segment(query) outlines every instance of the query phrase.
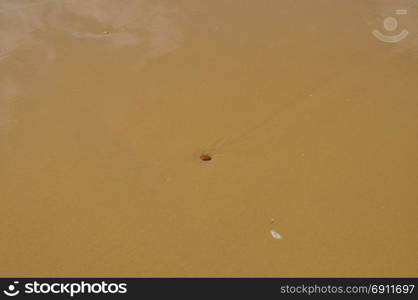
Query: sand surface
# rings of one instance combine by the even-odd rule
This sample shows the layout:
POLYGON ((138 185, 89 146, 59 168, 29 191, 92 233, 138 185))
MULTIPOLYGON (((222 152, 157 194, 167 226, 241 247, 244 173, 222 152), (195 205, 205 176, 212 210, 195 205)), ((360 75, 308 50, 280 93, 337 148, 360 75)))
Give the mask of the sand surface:
POLYGON ((0 0, 0 276, 418 276, 418 21, 418 1, 403 1, 267 0, 254 1, 146 0, 141 1, 87 0, 0 0), (380 41, 371 32, 376 29, 391 37, 406 29, 410 34, 396 44, 380 41), (390 16, 396 18, 398 27, 391 32, 385 31, 383 20, 390 16), (408 15, 396 15, 395 9, 408 9, 408 15), (200 154, 209 154, 213 160, 201 161, 200 154))

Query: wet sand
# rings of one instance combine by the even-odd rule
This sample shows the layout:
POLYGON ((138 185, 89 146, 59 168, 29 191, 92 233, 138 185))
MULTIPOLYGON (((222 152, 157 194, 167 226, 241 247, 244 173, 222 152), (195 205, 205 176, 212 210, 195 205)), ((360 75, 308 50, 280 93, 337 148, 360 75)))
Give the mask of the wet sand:
POLYGON ((418 196, 418 17, 418 4, 414 1, 339 1, 248 1, 147 1, 82 1, 0 0, 0 276, 324 276, 418 276, 417 204, 418 196), (391 35, 407 29, 410 35, 396 43, 384 43, 372 35, 374 28, 391 35), (399 26, 392 34, 384 30, 382 21, 389 16, 396 17, 399 26), (408 8, 408 15, 395 15, 394 10, 408 8), (211 160, 201 161, 201 154, 211 155, 211 160))

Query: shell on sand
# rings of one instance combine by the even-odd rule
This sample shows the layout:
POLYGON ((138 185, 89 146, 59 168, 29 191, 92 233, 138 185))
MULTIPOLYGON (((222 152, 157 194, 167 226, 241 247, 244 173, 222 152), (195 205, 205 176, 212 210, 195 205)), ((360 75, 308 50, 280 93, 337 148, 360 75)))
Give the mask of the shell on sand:
POLYGON ((273 228, 270 232, 273 238, 276 239, 283 239, 283 236, 275 230, 273 228))

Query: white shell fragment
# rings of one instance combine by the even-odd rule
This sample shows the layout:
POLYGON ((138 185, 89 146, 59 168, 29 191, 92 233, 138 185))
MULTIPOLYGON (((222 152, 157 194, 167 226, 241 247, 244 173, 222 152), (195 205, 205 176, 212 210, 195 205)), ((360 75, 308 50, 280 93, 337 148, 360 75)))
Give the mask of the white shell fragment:
POLYGON ((273 238, 276 239, 283 239, 283 236, 275 230, 273 228, 270 232, 273 238))

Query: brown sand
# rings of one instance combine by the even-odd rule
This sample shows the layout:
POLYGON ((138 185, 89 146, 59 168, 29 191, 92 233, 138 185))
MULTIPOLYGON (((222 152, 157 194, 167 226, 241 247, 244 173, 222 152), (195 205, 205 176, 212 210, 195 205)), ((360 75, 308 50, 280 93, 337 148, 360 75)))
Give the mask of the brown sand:
POLYGON ((0 0, 0 276, 418 276, 417 206, 418 194, 418 13, 416 1, 349 1, 274 0, 206 1, 189 0, 165 1, 84 1, 0 0), (398 43, 383 43, 370 33, 374 28, 384 32, 382 20, 387 16, 395 16, 399 22, 399 29, 408 28, 409 36, 398 43), (396 17, 394 9, 408 8, 408 15, 396 17), (201 161, 201 154, 211 155, 211 161, 201 161), (273 238, 271 230, 280 235, 273 238))

